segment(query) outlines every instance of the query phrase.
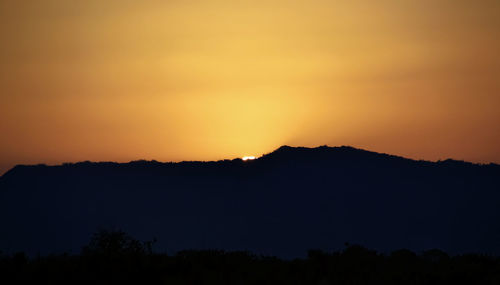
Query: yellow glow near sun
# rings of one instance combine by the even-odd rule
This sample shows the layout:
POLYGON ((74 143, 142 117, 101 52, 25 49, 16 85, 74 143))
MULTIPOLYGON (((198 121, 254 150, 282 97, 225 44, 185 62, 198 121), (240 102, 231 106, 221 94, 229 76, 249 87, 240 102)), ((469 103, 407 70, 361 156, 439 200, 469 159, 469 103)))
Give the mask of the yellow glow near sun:
POLYGON ((251 160, 253 160, 257 158, 254 156, 246 156, 242 157, 243 162, 244 161, 251 160))

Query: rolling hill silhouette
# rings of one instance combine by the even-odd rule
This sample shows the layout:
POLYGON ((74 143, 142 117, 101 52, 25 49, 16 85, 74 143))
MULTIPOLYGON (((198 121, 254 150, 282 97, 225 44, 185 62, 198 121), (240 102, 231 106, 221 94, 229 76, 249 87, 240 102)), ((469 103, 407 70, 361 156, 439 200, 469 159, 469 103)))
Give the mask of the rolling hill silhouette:
POLYGON ((346 242, 359 244, 382 251, 406 248, 417 251, 438 248, 451 253, 476 252, 500 255, 500 165, 481 165, 451 160, 435 162, 419 161, 347 147, 326 147, 308 148, 284 146, 252 162, 239 159, 208 162, 161 163, 154 161, 136 161, 128 163, 84 162, 54 166, 16 166, 0 178, 0 250, 11 252, 22 250, 30 254, 43 254, 79 251, 98 228, 121 229, 143 240, 158 238, 155 250, 171 252, 186 249, 206 249, 245 250, 288 258, 302 256, 311 248, 330 250, 341 248, 346 242))

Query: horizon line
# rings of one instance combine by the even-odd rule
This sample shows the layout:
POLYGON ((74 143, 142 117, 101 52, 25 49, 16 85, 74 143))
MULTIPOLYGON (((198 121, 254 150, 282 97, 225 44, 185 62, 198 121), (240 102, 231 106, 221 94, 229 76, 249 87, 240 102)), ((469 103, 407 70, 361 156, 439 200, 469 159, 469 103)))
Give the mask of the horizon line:
POLYGON ((39 166, 56 167, 86 163, 103 164, 107 163, 120 164, 127 164, 141 162, 152 162, 164 164, 191 163, 205 163, 231 161, 242 161, 246 163, 251 163, 285 148, 308 150, 314 150, 323 148, 334 149, 349 149, 363 151, 369 153, 388 156, 394 158, 404 159, 416 162, 425 162, 432 163, 447 162, 451 161, 456 162, 482 166, 494 165, 499 166, 500 164, 495 162, 488 162, 484 163, 480 162, 474 162, 458 159, 450 158, 434 160, 411 158, 406 156, 374 151, 347 145, 331 146, 326 144, 313 147, 301 146, 293 146, 284 144, 270 152, 255 156, 255 159, 247 160, 243 160, 243 157, 225 158, 217 160, 194 160, 162 161, 154 159, 138 159, 127 161, 96 161, 86 160, 70 162, 64 162, 53 164, 44 163, 22 164, 17 164, 3 173, 0 173, 0 178, 17 167, 34 167, 39 166))

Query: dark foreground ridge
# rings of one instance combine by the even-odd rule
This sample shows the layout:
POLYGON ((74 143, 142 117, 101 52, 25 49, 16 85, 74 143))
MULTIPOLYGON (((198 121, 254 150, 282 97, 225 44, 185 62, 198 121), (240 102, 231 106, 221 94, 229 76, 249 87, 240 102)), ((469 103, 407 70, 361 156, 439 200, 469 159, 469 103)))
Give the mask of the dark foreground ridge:
POLYGON ((389 254, 382 254, 357 245, 348 245, 340 251, 328 252, 317 250, 310 250, 306 258, 286 260, 268 256, 261 256, 242 251, 229 252, 220 250, 195 250, 181 251, 174 255, 153 252, 154 242, 141 242, 120 231, 100 231, 95 234, 88 245, 77 256, 68 254, 29 258, 21 253, 8 256, 0 254, 0 283, 5 284, 174 284, 215 284, 219 285, 248 284, 262 285, 267 284, 327 285, 370 284, 393 285, 410 284, 414 285, 471 284, 500 284, 500 257, 496 257, 474 254, 451 256, 439 250, 430 250, 417 254, 407 250, 396 250, 389 254))
POLYGON ((189 249, 247 250, 256 253, 288 258, 304 256, 311 247, 328 251, 343 249, 345 242, 361 245, 387 253, 396 249, 405 248, 418 252, 436 247, 453 255, 468 252, 500 255, 500 165, 481 165, 451 160, 435 162, 419 161, 347 147, 296 148, 285 146, 254 161, 230 160, 207 162, 162 163, 154 161, 137 161, 123 164, 107 162, 103 163, 84 162, 57 166, 17 166, 0 178, 0 249, 9 254, 18 251, 25 251, 31 256, 65 252, 76 253, 98 228, 121 229, 142 240, 157 238, 156 250, 169 253, 189 249))

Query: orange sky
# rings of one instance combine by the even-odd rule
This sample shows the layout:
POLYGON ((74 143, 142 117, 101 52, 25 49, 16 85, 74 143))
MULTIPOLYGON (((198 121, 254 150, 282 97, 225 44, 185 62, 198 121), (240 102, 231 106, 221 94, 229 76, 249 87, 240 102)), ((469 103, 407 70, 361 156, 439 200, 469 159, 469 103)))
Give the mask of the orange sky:
POLYGON ((479 162, 500 162, 500 0, 422 0, 418 1, 388 0, 373 1, 347 0, 330 1, 322 0, 185 1, 75 0, 0 0, 0 174, 16 164, 55 163, 86 160, 103 161, 126 161, 138 159, 175 160, 208 160, 265 154, 284 144, 310 146, 325 145, 347 145, 420 159, 444 159, 449 157, 479 162))

